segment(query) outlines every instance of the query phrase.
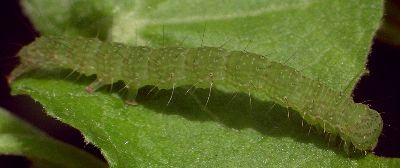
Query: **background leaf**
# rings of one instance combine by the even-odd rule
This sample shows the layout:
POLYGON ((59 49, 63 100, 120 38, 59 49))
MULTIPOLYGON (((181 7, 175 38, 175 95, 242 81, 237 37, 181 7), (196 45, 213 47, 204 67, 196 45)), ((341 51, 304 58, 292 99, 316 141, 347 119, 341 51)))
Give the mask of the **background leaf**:
POLYGON ((1 108, 0 109, 0 154, 5 155, 21 155, 29 158, 32 162, 34 167, 61 167, 65 168, 82 167, 106 167, 105 163, 91 155, 76 148, 70 145, 60 142, 49 137, 40 131, 24 122, 16 118, 1 108))
POLYGON ((198 46, 202 45, 211 46, 220 46, 232 50, 244 50, 265 55, 276 61, 281 62, 302 71, 305 75, 313 79, 319 80, 334 89, 344 92, 349 95, 360 76, 364 73, 366 58, 373 35, 379 25, 382 14, 383 6, 382 1, 370 0, 336 0, 332 1, 310 0, 271 0, 267 1, 259 0, 242 1, 236 0, 228 2, 224 1, 200 0, 188 1, 164 0, 138 1, 122 0, 112 2, 105 0, 90 0, 86 1, 68 0, 61 2, 49 0, 25 0, 23 3, 27 13, 33 21, 37 28, 44 34, 56 34, 79 35, 87 37, 98 37, 105 39, 137 45, 163 46, 198 46))
MULTIPOLYGON (((112 167, 147 167, 151 166, 208 167, 246 166, 251 167, 271 166, 294 167, 326 166, 337 167, 392 166, 399 164, 397 159, 384 159, 371 155, 350 157, 339 148, 337 142, 329 142, 329 137, 314 130, 309 131, 309 126, 302 127, 300 116, 292 115, 289 120, 286 116, 286 108, 277 106, 272 102, 264 102, 253 100, 251 109, 249 105, 249 97, 245 94, 233 95, 219 91, 213 92, 208 108, 202 109, 209 91, 199 89, 191 95, 185 95, 186 88, 177 88, 172 104, 165 106, 172 90, 164 90, 147 95, 151 88, 142 88, 142 94, 138 101, 141 105, 133 108, 125 106, 117 94, 112 94, 107 90, 90 95, 84 92, 84 88, 93 78, 74 76, 64 79, 67 74, 56 71, 31 74, 13 83, 13 89, 16 94, 28 94, 43 104, 49 114, 81 130, 87 140, 100 148, 112 167)), ((36 26, 43 34, 57 34, 78 35, 139 45, 162 46, 221 46, 233 50, 245 50, 266 55, 276 61, 281 62, 300 70, 310 78, 322 81, 332 88, 349 95, 357 80, 364 71, 365 60, 373 34, 379 23, 382 11, 382 2, 373 0, 297 1, 237 1, 228 3, 220 1, 191 1, 191 5, 184 1, 117 1, 113 3, 105 1, 67 1, 57 2, 48 1, 23 1, 26 10, 36 26)))

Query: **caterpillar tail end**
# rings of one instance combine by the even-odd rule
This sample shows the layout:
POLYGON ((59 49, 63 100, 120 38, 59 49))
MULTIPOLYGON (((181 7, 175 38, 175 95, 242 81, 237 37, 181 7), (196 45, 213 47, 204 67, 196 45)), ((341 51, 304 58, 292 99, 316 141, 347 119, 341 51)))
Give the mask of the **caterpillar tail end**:
POLYGON ((8 75, 10 76, 6 76, 6 77, 7 82, 10 86, 11 84, 15 79, 15 76, 8 75))
POLYGON ((19 65, 8 75, 6 77, 8 84, 10 84, 17 78, 25 73, 26 73, 33 70, 37 68, 35 65, 27 65, 22 63, 22 64, 19 65))

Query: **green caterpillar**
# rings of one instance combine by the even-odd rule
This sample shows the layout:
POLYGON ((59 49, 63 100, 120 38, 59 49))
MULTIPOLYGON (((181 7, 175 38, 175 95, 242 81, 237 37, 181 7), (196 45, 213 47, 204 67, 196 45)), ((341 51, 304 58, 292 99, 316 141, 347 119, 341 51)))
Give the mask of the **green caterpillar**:
POLYGON ((129 91, 126 102, 133 104, 138 88, 145 85, 153 85, 162 89, 167 88, 173 88, 184 85, 191 85, 202 88, 210 88, 222 86, 236 92, 246 92, 261 100, 272 99, 277 103, 297 111, 307 123, 320 127, 331 134, 340 135, 341 139, 354 145, 357 149, 365 151, 374 149, 376 145, 383 126, 382 120, 379 114, 366 105, 354 103, 350 97, 344 96, 339 93, 316 81, 305 77, 298 71, 282 64, 268 60, 265 56, 241 51, 228 51, 224 49, 212 47, 184 48, 175 47, 153 48, 137 46, 129 46, 118 43, 104 42, 95 39, 62 37, 40 37, 19 52, 21 63, 12 73, 10 79, 12 80, 26 72, 35 69, 67 68, 85 75, 97 74, 97 79, 87 87, 87 91, 92 92, 104 85, 111 84, 121 80, 125 83, 129 91))

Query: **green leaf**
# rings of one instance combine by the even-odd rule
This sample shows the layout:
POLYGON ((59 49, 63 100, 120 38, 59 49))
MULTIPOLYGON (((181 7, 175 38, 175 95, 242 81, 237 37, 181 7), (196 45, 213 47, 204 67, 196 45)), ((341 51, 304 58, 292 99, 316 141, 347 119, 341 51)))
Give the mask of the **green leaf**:
MULTIPOLYGON (((87 141, 92 142, 100 148, 112 167, 296 167, 387 167, 399 165, 400 160, 380 158, 371 154, 364 156, 348 156, 337 142, 331 142, 329 136, 303 125, 299 115, 292 115, 287 119, 287 109, 270 102, 252 100, 250 108, 248 93, 230 94, 216 90, 212 92, 210 103, 203 109, 208 93, 208 89, 198 89, 192 94, 185 94, 187 88, 175 88, 171 105, 166 106, 173 90, 154 91, 147 87, 142 88, 138 101, 140 105, 133 107, 125 105, 115 89, 106 89, 89 94, 83 90, 94 79, 55 70, 48 72, 40 72, 29 74, 13 83, 13 94, 28 94, 41 103, 50 115, 79 129, 84 134, 87 141)), ((267 55, 274 60, 296 68, 312 79, 319 80, 336 90, 350 95, 351 91, 358 79, 363 73, 369 46, 382 14, 382 2, 374 0, 341 0, 327 1, 307 0, 283 1, 279 0, 269 1, 198 1, 123 1, 92 0, 88 1, 65 1, 39 0, 23 1, 25 10, 36 26, 44 34, 62 34, 92 37, 139 45, 159 46, 220 46, 232 50, 244 50, 267 55)))
POLYGON ((35 167, 61 167, 65 168, 86 167, 106 167, 105 163, 97 159, 93 156, 73 146, 60 142, 49 137, 45 134, 21 120, 18 119, 7 112, 4 109, 0 108, 0 154, 5 155, 19 155, 24 156, 30 159, 35 167))

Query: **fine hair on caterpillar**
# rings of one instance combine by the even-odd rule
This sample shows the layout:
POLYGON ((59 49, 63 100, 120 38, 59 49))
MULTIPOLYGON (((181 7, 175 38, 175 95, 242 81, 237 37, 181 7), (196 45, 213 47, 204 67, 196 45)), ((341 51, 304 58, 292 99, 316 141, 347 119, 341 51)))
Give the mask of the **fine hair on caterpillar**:
POLYGON ((209 103, 213 87, 229 92, 241 92, 249 95, 251 105, 252 97, 262 100, 272 100, 279 105, 292 109, 297 112, 308 124, 320 127, 329 134, 338 135, 346 143, 352 144, 356 148, 363 151, 371 150, 375 147, 382 128, 382 121, 380 116, 376 111, 369 109, 366 105, 354 103, 351 97, 344 96, 321 83, 303 76, 299 71, 279 63, 270 60, 265 56, 243 51, 228 51, 222 48, 210 47, 189 48, 175 47, 152 48, 140 46, 129 46, 118 43, 102 42, 94 39, 63 37, 47 37, 43 36, 22 49, 19 53, 21 63, 11 74, 11 80, 28 71, 35 69, 48 69, 61 68, 70 69, 86 76, 97 75, 97 79, 86 88, 90 92, 95 91, 101 87, 119 81, 123 81, 128 91, 126 98, 127 103, 134 104, 138 89, 143 86, 148 85, 156 86, 161 89, 173 89, 167 104, 171 102, 175 89, 179 86, 192 85, 197 88, 210 89, 205 105, 209 103))

